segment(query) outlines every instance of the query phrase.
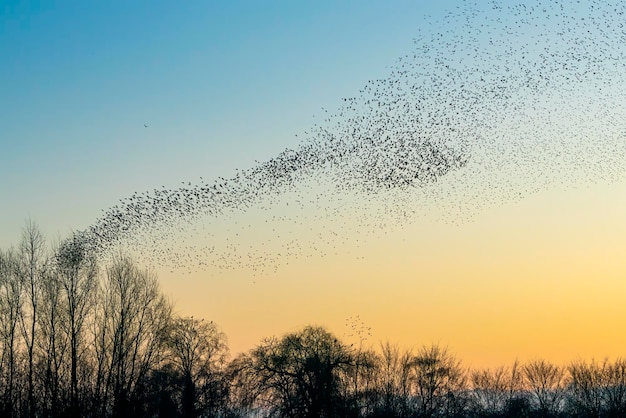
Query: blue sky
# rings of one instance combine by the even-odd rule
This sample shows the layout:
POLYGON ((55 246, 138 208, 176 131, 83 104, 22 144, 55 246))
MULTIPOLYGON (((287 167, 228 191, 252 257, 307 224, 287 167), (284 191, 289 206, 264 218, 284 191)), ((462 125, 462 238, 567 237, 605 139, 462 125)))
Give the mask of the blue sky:
POLYGON ((16 241, 25 218, 31 216, 47 233, 60 234, 89 225, 100 212, 133 192, 174 185, 182 181, 231 175, 235 168, 246 168, 298 143, 297 136, 315 123, 314 116, 339 105, 342 97, 354 96, 369 79, 384 77, 396 58, 410 51, 420 26, 441 16, 455 1, 427 2, 318 1, 314 2, 175 1, 29 1, 7 1, 0 9, 0 146, 0 198, 0 246, 16 241))

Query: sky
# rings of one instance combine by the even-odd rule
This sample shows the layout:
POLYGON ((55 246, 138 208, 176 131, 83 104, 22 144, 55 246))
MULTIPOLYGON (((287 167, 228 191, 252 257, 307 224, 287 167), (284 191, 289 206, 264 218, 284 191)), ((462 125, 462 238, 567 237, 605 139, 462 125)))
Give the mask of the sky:
MULTIPOLYGON (((344 97, 356 96, 369 80, 386 77, 399 58, 414 50, 414 40, 426 31, 446 31, 444 16, 469 2, 452 0, 434 2, 322 1, 310 2, 174 1, 7 1, 0 8, 0 248, 16 244, 26 220, 33 219, 51 240, 90 226, 106 210, 133 193, 236 174, 299 144, 304 133, 324 117, 325 109, 338 110, 344 97)), ((549 183, 519 199, 494 199, 466 217, 429 201, 419 216, 372 233, 352 224, 345 235, 351 239, 333 252, 290 259, 275 270, 256 275, 240 268, 189 272, 155 265, 165 292, 175 302, 178 313, 215 320, 227 334, 232 353, 249 350, 264 337, 285 333, 309 324, 322 324, 347 341, 356 341, 345 321, 355 317, 373 332, 363 343, 374 347, 387 340, 408 348, 433 343, 445 344, 468 365, 495 367, 518 359, 545 358, 554 361, 625 356, 626 335, 620 331, 626 315, 622 299, 626 269, 626 174, 607 181, 549 183)), ((473 206, 483 191, 461 176, 431 187, 466 186, 454 202, 473 206)), ((235 219, 213 219, 209 224, 227 235, 232 221, 250 222, 252 232, 265 215, 252 212, 235 219)), ((307 226, 316 229, 315 214, 309 214, 307 226)))

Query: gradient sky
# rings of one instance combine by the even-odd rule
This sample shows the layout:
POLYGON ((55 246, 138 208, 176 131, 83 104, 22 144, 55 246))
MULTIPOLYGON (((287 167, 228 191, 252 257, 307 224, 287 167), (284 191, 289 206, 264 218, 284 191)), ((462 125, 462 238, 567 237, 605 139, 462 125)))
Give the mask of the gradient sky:
MULTIPOLYGON (((370 79, 384 77, 397 58, 410 51, 420 28, 433 24, 463 1, 317 1, 313 2, 175 1, 7 1, 0 8, 0 248, 16 243, 28 216, 52 239, 89 226, 108 208, 134 192, 233 175, 236 169, 250 167, 298 144, 296 136, 311 127, 324 109, 337 109, 342 97, 354 96, 370 79)), ((626 280, 626 176, 621 181, 569 188, 552 187, 518 201, 488 207, 462 223, 443 222, 433 213, 360 244, 358 250, 300 260, 253 280, 237 269, 212 274, 159 271, 163 287, 181 313, 214 320, 227 332, 233 353, 249 349, 263 337, 290 331, 311 323, 325 325, 350 342, 344 320, 356 314, 375 334, 365 343, 374 346, 387 339, 407 347, 437 342, 448 346, 467 364, 490 367, 540 356, 560 363, 571 359, 626 355, 625 310, 626 280)))

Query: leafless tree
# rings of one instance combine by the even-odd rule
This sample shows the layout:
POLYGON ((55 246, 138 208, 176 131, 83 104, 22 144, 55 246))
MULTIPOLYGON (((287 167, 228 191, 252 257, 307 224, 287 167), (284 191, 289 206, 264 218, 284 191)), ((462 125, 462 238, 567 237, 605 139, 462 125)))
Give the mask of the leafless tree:
POLYGON ((355 349, 350 345, 351 352, 354 359, 354 364, 350 367, 342 367, 339 373, 340 380, 344 382, 341 386, 341 396, 345 404, 355 411, 359 411, 360 414, 365 415, 372 411, 376 408, 378 386, 378 367, 379 355, 373 350, 364 348, 360 346, 355 349))
POLYGON ((615 418, 626 416, 626 359, 620 358, 611 363, 606 365, 604 371, 605 375, 604 380, 604 385, 601 389, 606 407, 606 412, 608 417, 615 418))
POLYGON ((570 378, 568 388, 568 397, 572 407, 578 412, 582 413, 590 418, 595 418, 599 417, 603 409, 603 390, 606 385, 606 381, 608 365, 606 358, 601 364, 593 360, 589 363, 582 360, 578 360, 571 363, 567 366, 570 378))
POLYGON ((488 369, 473 371, 470 377, 473 397, 479 409, 483 414, 490 415, 494 415, 500 413, 505 410, 509 396, 510 377, 508 368, 500 367, 493 370, 488 369))
POLYGON ((172 363, 182 379, 183 387, 181 401, 184 417, 195 417, 200 412, 215 415, 219 403, 224 401, 226 394, 225 385, 222 374, 228 355, 228 348, 225 334, 219 330, 214 323, 188 317, 186 318, 174 318, 168 334, 167 343, 172 363))
POLYGON ((411 361, 412 383, 417 405, 418 416, 430 418, 440 413, 452 414, 454 410, 464 407, 465 373, 460 363, 448 350, 437 345, 433 345, 429 347, 422 347, 411 361))
POLYGON ((30 417, 36 417, 36 406, 34 382, 34 376, 35 350, 37 338, 37 331, 40 296, 40 289, 42 285, 42 278, 47 264, 46 255, 46 244, 42 234, 36 224, 29 220, 22 232, 22 238, 19 249, 19 266, 20 277, 23 283, 25 303, 29 306, 25 306, 20 311, 20 327, 27 352, 28 370, 27 374, 28 384, 28 409, 30 417))
POLYGON ((165 351, 166 337, 171 314, 171 306, 160 291, 156 276, 148 271, 140 270, 130 258, 120 256, 108 267, 97 317, 95 348, 97 363, 97 382, 95 391, 102 407, 106 409, 111 401, 114 414, 128 414, 136 397, 138 384, 162 362, 165 351))
POLYGON ((564 397, 564 391, 566 383, 564 368, 555 365, 544 360, 533 360, 523 366, 523 371, 527 388, 532 396, 536 408, 542 416, 547 417, 558 414, 562 410, 564 397))
POLYGON ((413 355, 410 350, 402 351, 399 347, 388 342, 381 344, 376 366, 377 376, 376 391, 379 398, 376 402, 375 414, 385 416, 396 417, 409 415, 409 401, 411 394, 411 372, 413 355))
POLYGON ((67 335, 70 353, 70 415, 75 417, 80 415, 79 404, 79 366, 82 360, 84 352, 86 335, 85 328, 95 301, 95 291, 97 284, 98 269, 95 256, 87 251, 79 236, 75 235, 63 241, 57 250, 55 260, 57 275, 63 293, 63 308, 66 312, 66 322, 63 323, 64 331, 67 335))
POLYGON ((19 277, 18 262, 17 254, 10 250, 5 252, 0 251, 0 350, 0 382, 3 390, 0 408, 0 414, 9 417, 13 414, 16 402, 16 364, 18 356, 18 332, 19 319, 22 306, 22 282, 19 277))
POLYGON ((489 416, 495 416, 499 415, 512 416, 523 415, 519 409, 525 405, 526 400, 525 395, 523 378, 519 364, 516 360, 510 367, 499 367, 495 369, 473 370, 470 375, 471 392, 475 410, 479 411, 480 415, 489 416))
POLYGON ((59 413, 64 397, 63 384, 69 380, 69 374, 68 351, 69 347, 67 327, 62 324, 68 324, 68 312, 65 305, 64 291, 57 271, 53 269, 47 269, 42 276, 38 318, 39 328, 38 343, 42 358, 40 362, 40 379, 43 387, 41 391, 41 403, 46 415, 54 417, 59 413))
POLYGON ((225 374, 226 378, 229 383, 228 398, 228 406, 235 416, 247 417, 250 416, 258 416, 257 411, 261 411, 265 408, 271 405, 271 394, 266 393, 266 387, 259 380, 255 372, 255 361, 253 357, 250 353, 241 353, 232 360, 227 366, 225 374))

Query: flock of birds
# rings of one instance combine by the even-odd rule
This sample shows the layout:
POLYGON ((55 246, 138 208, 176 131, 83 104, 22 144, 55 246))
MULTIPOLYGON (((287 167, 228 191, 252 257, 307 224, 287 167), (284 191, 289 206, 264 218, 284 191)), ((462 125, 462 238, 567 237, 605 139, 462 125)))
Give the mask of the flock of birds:
POLYGON ((487 206, 521 198, 548 187, 570 187, 592 182, 617 180, 626 172, 626 4, 620 0, 599 1, 534 0, 516 4, 496 0, 490 3, 462 1, 442 19, 422 28, 412 51, 392 64, 387 78, 369 81, 355 97, 341 99, 337 112, 325 112, 325 120, 309 129, 299 145, 226 179, 183 183, 180 188, 148 191, 123 199, 78 236, 92 249, 104 255, 124 246, 155 263, 185 270, 243 268, 263 272, 300 257, 323 256, 350 251, 372 236, 393 229, 429 212, 461 223, 487 206))
POLYGON ((367 326, 361 319, 359 314, 355 316, 351 316, 345 319, 344 325, 349 330, 344 334, 347 338, 358 340, 360 346, 362 346, 367 340, 373 336, 372 331, 372 327, 367 326))

